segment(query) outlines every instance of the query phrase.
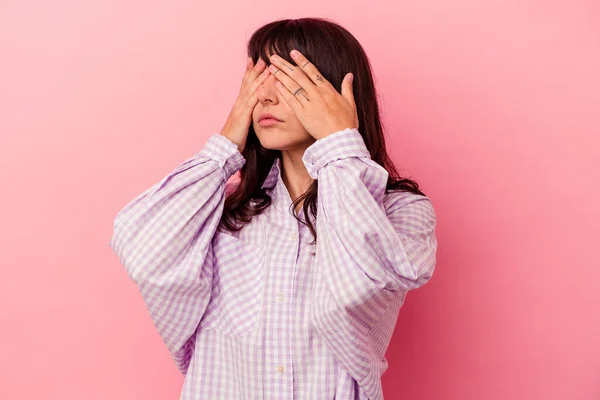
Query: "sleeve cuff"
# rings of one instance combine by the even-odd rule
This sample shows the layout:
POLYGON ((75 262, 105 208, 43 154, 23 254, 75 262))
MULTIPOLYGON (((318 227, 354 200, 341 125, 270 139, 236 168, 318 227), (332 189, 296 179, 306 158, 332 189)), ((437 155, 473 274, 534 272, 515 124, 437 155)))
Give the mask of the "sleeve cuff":
POLYGON ((324 166, 333 161, 350 157, 361 157, 372 158, 358 129, 354 128, 347 128, 336 132, 317 140, 306 149, 302 159, 310 176, 314 179, 318 179, 318 173, 324 166))
POLYGON ((206 157, 215 161, 218 163, 219 167, 223 169, 225 182, 227 180, 245 165, 246 161, 242 154, 240 153, 237 145, 221 134, 212 134, 202 149, 195 155, 206 157))

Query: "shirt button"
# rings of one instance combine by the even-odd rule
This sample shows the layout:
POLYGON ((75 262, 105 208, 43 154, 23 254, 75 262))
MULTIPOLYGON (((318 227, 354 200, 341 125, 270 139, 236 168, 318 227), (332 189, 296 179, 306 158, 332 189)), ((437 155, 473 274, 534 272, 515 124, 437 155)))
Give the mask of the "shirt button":
POLYGON ((284 371, 284 368, 280 363, 277 367, 277 370, 281 373, 285 372, 284 371))
POLYGON ((294 232, 291 236, 293 240, 294 238, 294 241, 297 237, 297 234, 295 233, 294 232))
POLYGON ((281 292, 279 292, 277 298, 277 299, 279 302, 283 302, 284 296, 283 298, 283 293, 281 292))

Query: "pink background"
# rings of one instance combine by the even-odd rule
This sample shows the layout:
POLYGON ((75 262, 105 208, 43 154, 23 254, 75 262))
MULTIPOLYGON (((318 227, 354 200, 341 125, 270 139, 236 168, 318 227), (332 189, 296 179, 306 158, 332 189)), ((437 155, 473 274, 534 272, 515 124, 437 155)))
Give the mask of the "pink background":
POLYGON ((244 66, 246 39, 262 24, 282 17, 327 16, 347 27, 365 47, 375 70, 391 152, 403 174, 415 177, 435 205, 438 217, 439 262, 432 282, 408 296, 387 354, 390 367, 383 377, 385 398, 410 400, 499 399, 600 400, 600 266, 598 260, 600 221, 600 7, 596 1, 430 0, 415 2, 303 1, 288 5, 278 2, 213 2, 209 9, 200 2, 56 0, 52 2, 6 1, 0 2, 0 176, 2 183, 0 246, 0 399, 176 399, 183 382, 153 326, 139 294, 108 245, 114 216, 129 200, 164 176, 181 161, 201 149, 210 134, 219 132, 237 95, 244 66))

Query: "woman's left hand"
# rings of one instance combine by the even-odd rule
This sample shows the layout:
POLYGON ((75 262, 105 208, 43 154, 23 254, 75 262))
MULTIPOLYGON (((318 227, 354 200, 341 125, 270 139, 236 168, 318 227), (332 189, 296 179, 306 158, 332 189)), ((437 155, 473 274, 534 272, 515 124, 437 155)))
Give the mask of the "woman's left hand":
POLYGON ((359 124, 353 93, 351 78, 352 73, 346 74, 341 87, 341 94, 322 76, 318 70, 306 57, 293 49, 290 54, 297 65, 293 65, 277 55, 270 56, 271 66, 271 73, 279 80, 276 84, 279 91, 295 113, 301 123, 310 135, 318 140, 334 132, 348 128, 358 128, 359 124))

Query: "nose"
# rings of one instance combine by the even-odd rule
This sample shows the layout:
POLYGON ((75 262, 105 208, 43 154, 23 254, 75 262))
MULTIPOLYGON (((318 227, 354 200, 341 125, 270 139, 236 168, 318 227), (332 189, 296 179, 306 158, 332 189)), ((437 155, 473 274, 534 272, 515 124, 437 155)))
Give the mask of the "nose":
POLYGON ((275 85, 278 79, 271 74, 270 74, 268 78, 261 84, 257 90, 257 96, 258 100, 262 103, 270 103, 277 104, 279 100, 278 97, 278 91, 275 85))

